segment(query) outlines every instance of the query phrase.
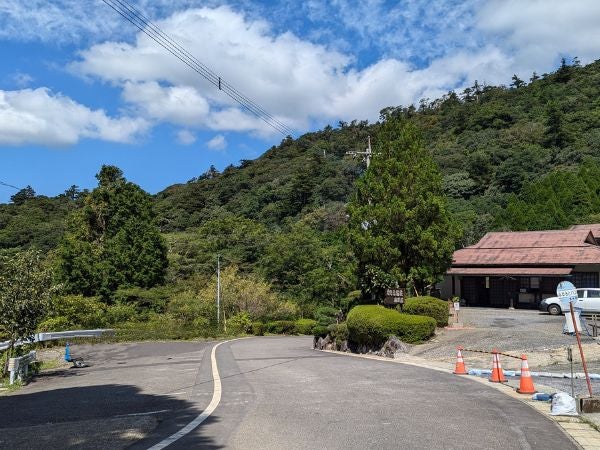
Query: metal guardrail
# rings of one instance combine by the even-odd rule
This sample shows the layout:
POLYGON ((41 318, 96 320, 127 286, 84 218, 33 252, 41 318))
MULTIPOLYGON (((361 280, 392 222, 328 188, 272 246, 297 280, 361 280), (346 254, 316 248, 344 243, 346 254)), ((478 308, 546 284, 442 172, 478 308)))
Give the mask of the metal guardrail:
MULTIPOLYGON (((110 335, 114 334, 115 329, 95 329, 93 330, 77 330, 57 332, 44 332, 35 334, 32 340, 20 340, 15 343, 15 346, 19 346, 30 343, 39 342, 69 338, 84 337, 100 337, 106 334, 110 335)), ((8 349, 11 341, 0 342, 0 351, 8 349)))
POLYGON ((9 359, 8 369, 10 373, 10 377, 9 382, 11 385, 15 383, 15 379, 20 380, 27 376, 28 372, 28 368, 29 364, 35 361, 37 356, 36 351, 31 351, 29 354, 19 357, 9 359))

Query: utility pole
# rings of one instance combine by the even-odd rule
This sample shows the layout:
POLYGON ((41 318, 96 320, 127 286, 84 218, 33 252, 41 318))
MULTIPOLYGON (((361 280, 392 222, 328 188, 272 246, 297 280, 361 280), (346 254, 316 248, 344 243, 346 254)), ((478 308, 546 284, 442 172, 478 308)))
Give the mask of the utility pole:
POLYGON ((218 326, 220 326, 220 255, 217 255, 217 318, 218 326))
POLYGON ((370 162, 372 155, 370 136, 368 136, 368 148, 363 152, 353 151, 349 151, 345 153, 354 157, 355 157, 359 155, 363 155, 363 159, 366 163, 367 169, 369 168, 370 162))

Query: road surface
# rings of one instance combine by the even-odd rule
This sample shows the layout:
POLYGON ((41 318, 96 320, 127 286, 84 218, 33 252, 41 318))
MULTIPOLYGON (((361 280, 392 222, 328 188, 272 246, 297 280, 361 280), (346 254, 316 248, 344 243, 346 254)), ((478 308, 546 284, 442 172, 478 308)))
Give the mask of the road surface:
MULTIPOLYGON (((417 367, 320 352, 311 349, 311 337, 264 337, 238 340, 222 344, 215 352, 222 388, 221 399, 213 413, 197 427, 170 445, 169 449, 372 449, 475 448, 498 449, 568 449, 577 447, 556 425, 526 405, 478 382, 417 367)), ((198 417, 213 399, 211 351, 215 343, 164 343, 121 344, 83 347, 73 350, 86 354, 93 366, 41 377, 14 395, 0 398, 0 408, 4 413, 0 421, 0 448, 123 448, 146 449, 163 442, 198 417)))

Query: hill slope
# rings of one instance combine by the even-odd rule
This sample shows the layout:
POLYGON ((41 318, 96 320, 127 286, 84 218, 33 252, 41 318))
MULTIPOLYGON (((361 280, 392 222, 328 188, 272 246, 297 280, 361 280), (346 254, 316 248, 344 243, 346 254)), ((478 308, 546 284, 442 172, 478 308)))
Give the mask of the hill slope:
MULTIPOLYGON (((452 209, 461 219, 466 231, 463 244, 468 244, 490 229, 516 229, 558 226, 587 219, 600 212, 597 202, 589 200, 597 196, 597 187, 582 179, 587 199, 576 214, 558 222, 548 219, 529 224, 517 217, 522 210, 535 209, 539 214, 562 215, 570 202, 559 202, 561 210, 552 212, 542 207, 530 208, 541 195, 531 196, 540 189, 548 195, 561 198, 561 188, 543 178, 549 176, 561 178, 562 171, 576 173, 583 163, 593 172, 600 158, 600 61, 584 67, 564 64, 555 72, 538 77, 534 74, 529 83, 516 79, 511 87, 474 85, 459 93, 451 93, 435 101, 423 100, 418 107, 392 107, 382 110, 382 116, 399 115, 417 124, 444 174, 446 191, 451 200, 452 209), (509 204, 514 206, 512 215, 504 213, 509 204), (535 188, 536 183, 554 188, 535 188)), ((155 196, 155 203, 162 231, 171 233, 197 228, 210 219, 234 215, 254 220, 272 230, 278 230, 319 208, 322 220, 334 227, 344 221, 341 211, 351 192, 353 182, 364 170, 363 162, 346 157, 346 151, 365 149, 370 134, 376 150, 379 124, 354 121, 303 135, 297 139, 287 138, 254 161, 241 161, 239 166, 230 166, 221 173, 210 171, 187 183, 170 186, 155 196)), ((63 195, 55 198, 37 197, 18 204, 0 205, 0 249, 19 248, 35 245, 48 249, 54 247, 61 235, 64 218, 74 203, 63 195)))

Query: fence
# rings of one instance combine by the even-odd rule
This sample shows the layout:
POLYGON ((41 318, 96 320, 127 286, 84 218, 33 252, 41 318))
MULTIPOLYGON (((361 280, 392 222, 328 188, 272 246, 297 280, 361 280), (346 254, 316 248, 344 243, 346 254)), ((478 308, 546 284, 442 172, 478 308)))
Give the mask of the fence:
MULTIPOLYGON (((15 343, 15 346, 19 346, 35 342, 40 342, 63 339, 81 337, 100 337, 106 334, 109 335, 115 334, 113 329, 96 329, 94 330, 77 330, 58 332, 50 332, 36 333, 32 340, 20 340, 15 343)), ((11 341, 0 342, 0 351, 8 349, 11 341)))
POLYGON ((11 385, 15 383, 15 378, 21 380, 28 375, 28 365, 36 360, 36 351, 31 351, 30 353, 21 357, 14 358, 10 358, 8 367, 10 374, 10 378, 9 382, 11 385))

